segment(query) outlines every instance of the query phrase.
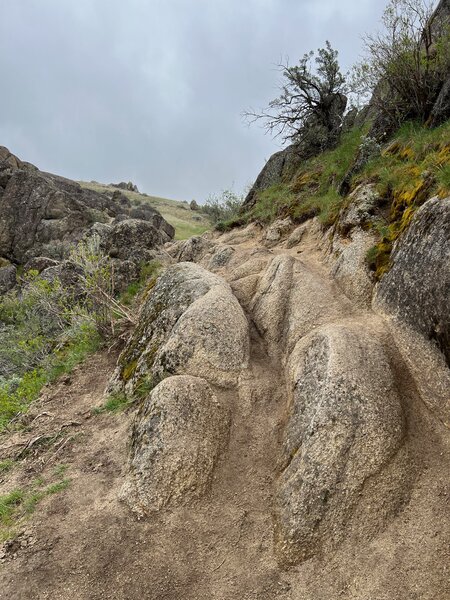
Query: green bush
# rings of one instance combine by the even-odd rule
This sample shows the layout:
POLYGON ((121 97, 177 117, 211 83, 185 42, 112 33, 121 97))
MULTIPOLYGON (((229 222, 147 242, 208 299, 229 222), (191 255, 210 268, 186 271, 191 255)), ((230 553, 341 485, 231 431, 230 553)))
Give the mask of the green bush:
MULTIPOLYGON (((70 372, 91 353, 96 351, 107 337, 117 330, 125 320, 133 322, 133 312, 123 305, 112 293, 114 288, 109 261, 99 250, 98 239, 93 239, 78 246, 71 254, 71 259, 78 267, 77 289, 65 288, 57 278, 50 282, 33 270, 21 277, 21 288, 3 296, 0 300, 0 430, 6 427, 12 418, 25 411, 31 402, 37 398, 43 386, 53 381, 62 374, 70 372)), ((155 272, 156 265, 145 265, 142 269, 142 279, 155 272)))
POLYGON ((218 194, 213 194, 209 196, 206 202, 202 207, 202 212, 208 215, 214 225, 215 224, 225 221, 229 221, 238 215, 244 199, 242 195, 237 194, 230 190, 225 190, 218 194))

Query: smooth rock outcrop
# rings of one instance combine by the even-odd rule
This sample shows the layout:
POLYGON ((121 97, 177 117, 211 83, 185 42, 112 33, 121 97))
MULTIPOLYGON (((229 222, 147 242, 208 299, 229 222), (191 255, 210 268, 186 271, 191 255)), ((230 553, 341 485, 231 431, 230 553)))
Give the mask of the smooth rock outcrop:
POLYGON ((292 256, 281 255, 274 257, 261 277, 250 307, 256 327, 267 343, 269 355, 281 357, 283 361, 290 353, 299 339, 314 328, 338 318, 342 318, 351 313, 351 303, 340 291, 337 286, 330 285, 328 281, 314 272, 299 260, 295 260, 292 256))
POLYGON ((212 389, 204 379, 188 376, 176 376, 165 379, 155 388, 144 402, 135 420, 132 432, 128 474, 120 495, 138 515, 142 516, 164 508, 183 505, 199 498, 206 493, 210 485, 215 465, 227 440, 229 420, 226 408, 220 404, 212 389))
POLYGON ((402 409, 385 351, 375 332, 363 329, 359 323, 326 326, 299 341, 289 360, 288 371, 291 399, 290 412, 285 432, 284 451, 285 464, 277 484, 276 545, 281 561, 294 563, 332 549, 351 533, 362 540, 377 532, 401 504, 408 492, 407 475, 407 453, 404 445, 405 425, 402 409), (370 504, 370 511, 365 511, 364 506, 370 504))
POLYGON ((157 381, 169 374, 186 374, 203 377, 210 382, 226 387, 236 385, 240 372, 247 366, 249 354, 249 336, 247 318, 228 284, 221 278, 192 263, 180 263, 168 268, 149 293, 141 312, 138 325, 118 362, 119 366, 110 385, 111 389, 119 387, 133 393, 146 381, 157 381))

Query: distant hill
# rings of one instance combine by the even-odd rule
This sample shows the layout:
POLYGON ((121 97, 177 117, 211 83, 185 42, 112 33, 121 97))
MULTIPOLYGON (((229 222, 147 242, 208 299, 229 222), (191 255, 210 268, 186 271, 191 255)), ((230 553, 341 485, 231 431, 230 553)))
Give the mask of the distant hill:
MULTIPOLYGON (((176 230, 175 237, 176 240, 186 239, 194 235, 200 235, 212 226, 207 216, 197 211, 191 211, 187 203, 180 201, 153 196, 143 193, 139 193, 121 189, 121 192, 125 194, 131 201, 137 204, 146 203, 158 210, 161 214, 176 230)), ((100 193, 114 193, 117 189, 117 187, 92 181, 92 182, 79 181, 78 183, 84 188, 90 189, 100 193)))

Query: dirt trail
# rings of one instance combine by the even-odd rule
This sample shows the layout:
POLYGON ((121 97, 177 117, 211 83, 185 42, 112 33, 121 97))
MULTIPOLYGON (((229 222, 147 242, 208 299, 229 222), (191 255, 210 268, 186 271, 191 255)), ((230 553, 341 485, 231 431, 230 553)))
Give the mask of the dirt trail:
MULTIPOLYGON (((0 449, 63 427, 64 441, 55 449, 54 444, 36 446, 0 484, 0 494, 38 477, 50 478, 56 465, 67 465, 66 476, 72 481, 67 489, 44 499, 24 526, 25 533, 0 562, 0 598, 6 600, 95 600, 106 599, 129 600, 283 599, 290 600, 354 598, 379 600, 437 598, 423 593, 423 585, 414 574, 415 566, 422 573, 426 562, 434 576, 431 554, 446 551, 434 532, 439 525, 438 502, 427 501, 427 497, 442 498, 446 491, 441 472, 444 459, 443 431, 439 430, 426 443, 425 438, 435 425, 423 406, 413 404, 411 422, 426 465, 414 492, 420 499, 406 508, 398 521, 364 550, 345 546, 332 556, 310 560, 286 572, 277 565, 273 552, 272 494, 279 467, 279 446, 287 408, 283 374, 277 360, 269 357, 264 341, 251 322, 251 355, 249 368, 243 373, 238 391, 215 390, 230 407, 232 416, 228 448, 216 469, 210 494, 192 506, 166 511, 153 518, 138 521, 117 498, 123 479, 132 413, 90 415, 89 409, 101 403, 103 391, 115 365, 116 355, 99 354, 45 394, 32 410, 34 416, 49 412, 32 421, 22 434, 0 440, 0 449), (416 542, 422 544, 423 552, 414 551, 416 542), (425 486, 429 493, 419 496, 425 486)), ((306 239, 297 249, 274 249, 273 254, 286 253, 303 262, 323 278, 329 277, 312 240, 306 239)), ((378 327, 380 318, 356 308, 354 317, 378 327)), ((257 241, 235 245, 236 253, 258 245, 257 241)), ((415 395, 404 378, 406 395, 415 395)))

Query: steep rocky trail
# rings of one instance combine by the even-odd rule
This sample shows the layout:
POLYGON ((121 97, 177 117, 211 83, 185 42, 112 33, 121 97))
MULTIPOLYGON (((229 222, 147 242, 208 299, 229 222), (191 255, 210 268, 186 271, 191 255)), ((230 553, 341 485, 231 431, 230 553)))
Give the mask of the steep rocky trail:
MULTIPOLYGON (((208 378, 211 372, 202 365, 219 404, 228 409, 229 425, 225 447, 217 460, 207 494, 186 504, 170 505, 139 520, 118 497, 128 472, 126 457, 135 411, 90 416, 89 409, 102 403, 104 390, 114 371, 116 356, 103 354, 76 370, 70 381, 62 382, 36 405, 33 414, 59 414, 57 428, 68 423, 67 444, 37 446, 0 485, 2 493, 35 477, 50 477, 57 465, 67 465, 68 489, 44 499, 24 527, 25 532, 0 563, 0 599, 184 599, 334 600, 341 597, 357 600, 443 599, 448 591, 448 578, 442 568, 448 549, 444 524, 449 492, 443 475, 449 457, 448 432, 422 399, 416 380, 422 376, 406 365, 388 324, 381 316, 346 297, 329 274, 312 232, 290 249, 281 244, 267 248, 257 227, 205 241, 201 250, 190 241, 176 247, 177 260, 194 260, 228 281, 248 320, 249 356, 240 367, 237 383, 222 376, 218 383, 208 378), (331 498, 322 500, 337 524, 330 528, 327 510, 304 536, 308 557, 288 569, 284 554, 273 550, 280 542, 284 499, 298 473, 289 474, 301 457, 297 442, 287 437, 301 380, 296 378, 296 364, 313 355, 319 341, 321 355, 331 347, 329 366, 320 375, 317 396, 331 385, 326 378, 331 367, 344 379, 352 376, 352 365, 360 370, 348 385, 375 399, 374 420, 365 425, 358 405, 351 405, 349 429, 338 430, 317 456, 314 427, 307 430, 310 441, 301 443, 313 465, 317 457, 341 471, 339 481, 328 480, 331 498), (376 446, 373 429, 383 435, 383 410, 388 402, 400 413, 398 430, 389 424, 385 437, 387 449, 376 446), (360 437, 379 461, 368 471, 353 497, 351 477, 373 460, 356 445, 360 437), (350 435, 356 454, 343 461, 331 448, 350 435), (333 503, 333 485, 340 502, 349 504, 343 515, 333 503), (364 379, 377 376, 373 392, 364 379)), ((50 430, 41 421, 34 419, 24 435, 30 441, 50 430)), ((313 418, 326 429, 342 413, 316 413, 313 418)), ((313 516, 319 508, 307 496, 308 510, 313 516)), ((20 439, 0 440, 2 448, 20 439)), ((291 527, 298 527, 294 505, 291 527)), ((302 477, 310 477, 300 462, 302 477)), ((340 389, 331 387, 332 393, 339 397, 340 389)))

